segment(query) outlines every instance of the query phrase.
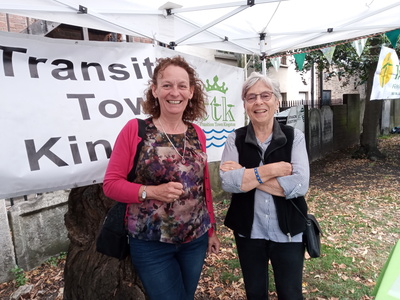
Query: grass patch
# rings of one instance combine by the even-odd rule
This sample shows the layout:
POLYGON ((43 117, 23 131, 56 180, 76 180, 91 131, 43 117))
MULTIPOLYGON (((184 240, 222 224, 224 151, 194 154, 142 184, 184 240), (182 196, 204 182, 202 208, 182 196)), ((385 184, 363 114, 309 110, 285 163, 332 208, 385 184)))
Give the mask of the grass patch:
POLYGON ((359 264, 354 257, 348 257, 344 255, 344 251, 330 246, 322 245, 322 250, 323 256, 316 259, 309 259, 305 261, 304 282, 303 286, 306 293, 310 298, 315 297, 321 297, 328 298, 333 296, 339 299, 360 299, 365 295, 370 296, 372 292, 371 287, 365 284, 365 279, 372 275, 368 269, 360 268, 359 264))
POLYGON ((221 280, 228 283, 237 282, 242 279, 242 275, 239 262, 238 259, 232 259, 228 260, 223 260, 221 263, 225 266, 226 270, 222 271, 221 274, 221 280))

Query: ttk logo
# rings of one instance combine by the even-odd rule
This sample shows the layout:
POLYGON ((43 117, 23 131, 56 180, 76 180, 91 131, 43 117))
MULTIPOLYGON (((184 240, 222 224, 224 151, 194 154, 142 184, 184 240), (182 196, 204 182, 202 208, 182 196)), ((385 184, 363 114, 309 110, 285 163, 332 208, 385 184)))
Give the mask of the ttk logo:
POLYGON ((205 119, 205 121, 210 121, 210 119, 214 121, 235 121, 232 111, 232 109, 235 105, 227 103, 226 93, 228 89, 225 85, 224 81, 221 86, 218 83, 219 78, 216 75, 213 79, 213 84, 211 84, 207 78, 205 88, 208 93, 209 99, 209 103, 207 103, 210 112, 205 119), (213 94, 219 94, 217 95, 213 94))

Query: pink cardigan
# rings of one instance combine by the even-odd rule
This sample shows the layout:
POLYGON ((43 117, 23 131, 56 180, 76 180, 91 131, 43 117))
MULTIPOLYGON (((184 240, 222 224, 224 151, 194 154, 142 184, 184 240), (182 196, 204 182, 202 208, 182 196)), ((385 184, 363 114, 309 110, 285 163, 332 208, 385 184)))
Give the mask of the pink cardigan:
MULTIPOLYGON (((104 178, 103 185, 104 194, 115 201, 127 203, 140 203, 139 198, 139 190, 142 184, 134 183, 127 181, 127 177, 133 165, 133 161, 136 153, 137 146, 141 139, 138 135, 138 123, 137 119, 132 119, 123 127, 116 140, 104 178)), ((215 218, 212 199, 211 184, 209 174, 208 163, 206 163, 204 170, 204 181, 206 205, 210 216, 210 220, 213 225, 215 224, 215 218)), ((203 152, 206 152, 206 137, 201 128, 197 125, 192 123, 192 124, 196 130, 203 152)), ((208 232, 209 237, 214 233, 214 225, 208 232)))

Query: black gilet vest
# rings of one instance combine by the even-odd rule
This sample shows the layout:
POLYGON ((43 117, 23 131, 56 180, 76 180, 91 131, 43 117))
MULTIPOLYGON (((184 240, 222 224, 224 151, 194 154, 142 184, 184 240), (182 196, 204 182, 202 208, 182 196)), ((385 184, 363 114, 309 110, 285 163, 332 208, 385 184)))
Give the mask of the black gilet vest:
MULTIPOLYGON (((253 143, 247 142, 252 139, 255 140, 254 132, 251 124, 236 130, 236 137, 235 144, 237 148, 239 156, 239 163, 246 168, 251 168, 258 167, 261 159, 265 164, 282 161, 291 162, 291 154, 294 135, 294 128, 279 123, 275 121, 273 134, 271 142, 267 149, 262 159, 259 147, 253 143)), ((244 236, 250 238, 254 215, 254 203, 255 189, 245 193, 232 193, 231 203, 226 216, 224 224, 235 232, 244 236)), ((282 232, 290 237, 304 231, 306 227, 305 220, 294 207, 291 202, 285 199, 285 197, 273 196, 278 216, 279 226, 282 232)), ((304 214, 307 215, 307 206, 304 196, 292 199, 304 214)))

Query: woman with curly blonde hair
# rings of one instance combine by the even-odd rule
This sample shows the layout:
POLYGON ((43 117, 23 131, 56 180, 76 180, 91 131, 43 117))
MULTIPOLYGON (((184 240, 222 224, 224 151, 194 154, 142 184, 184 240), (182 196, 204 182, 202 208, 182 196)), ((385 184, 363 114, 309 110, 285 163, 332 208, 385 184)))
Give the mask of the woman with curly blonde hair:
POLYGON ((215 231, 215 221, 207 160, 205 135, 201 128, 192 122, 205 117, 205 95, 202 84, 195 71, 182 57, 176 57, 158 59, 146 93, 146 99, 143 104, 144 113, 152 116, 145 120, 133 119, 121 130, 114 147, 106 173, 103 186, 105 194, 116 201, 128 203, 127 216, 131 259, 134 267, 138 274, 150 299, 177 300, 193 300, 204 261, 206 252, 218 253, 220 243, 215 231), (140 127, 145 128, 143 138, 139 137, 140 127), (142 143, 137 155, 138 143, 142 143))

